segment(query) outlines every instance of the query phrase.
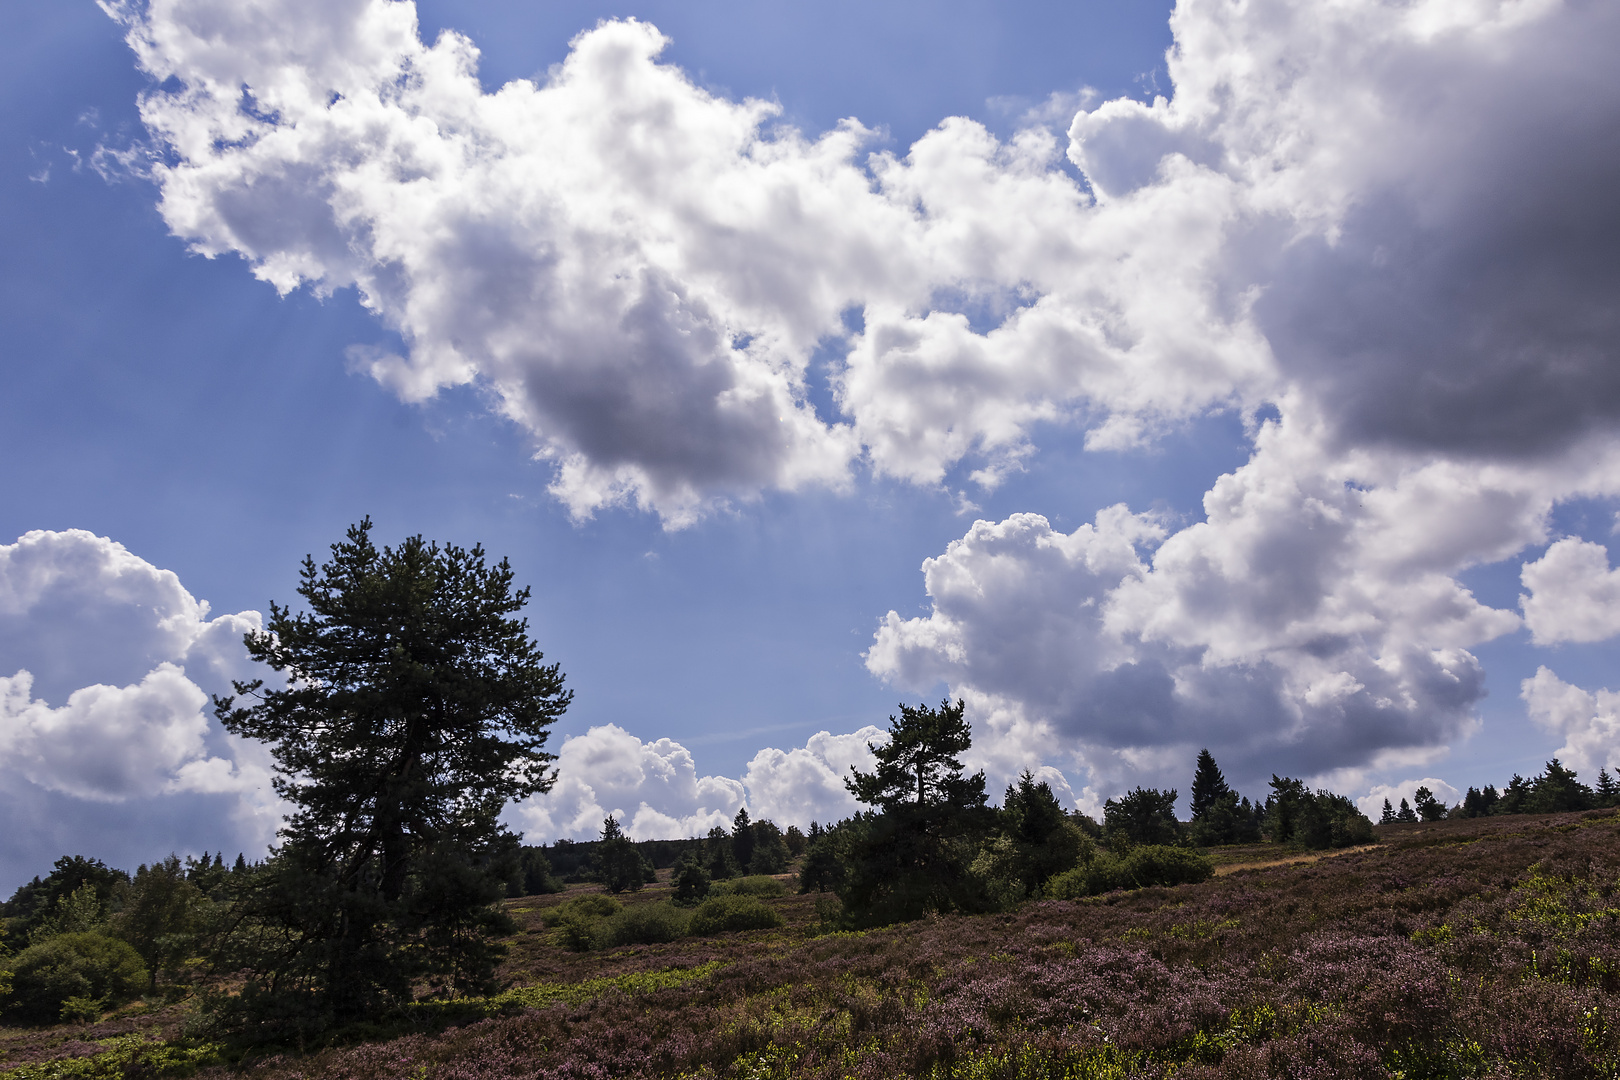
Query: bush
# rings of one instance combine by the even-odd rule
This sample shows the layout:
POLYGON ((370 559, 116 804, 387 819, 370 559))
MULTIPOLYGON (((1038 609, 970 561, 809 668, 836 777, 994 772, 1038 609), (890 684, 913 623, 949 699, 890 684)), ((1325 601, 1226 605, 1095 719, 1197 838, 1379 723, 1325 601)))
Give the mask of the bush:
POLYGON ((129 944, 98 932, 59 934, 23 950, 12 964, 13 990, 7 1002, 9 1014, 28 1023, 52 1023, 61 1018, 63 1006, 71 999, 90 999, 111 1006, 137 997, 147 983, 148 973, 137 952, 129 944))
POLYGON ((757 875, 733 880, 725 884, 713 887, 712 894, 716 896, 731 895, 772 898, 785 895, 787 889, 782 882, 772 877, 757 875))
POLYGON ((606 944, 605 921, 622 912, 623 906, 618 901, 600 894, 588 894, 570 900, 551 909, 541 916, 546 927, 559 929, 562 945, 574 951, 588 951, 606 944))
POLYGON ((711 879, 707 870, 698 861, 689 859, 679 865, 673 879, 673 899, 675 903, 685 906, 693 906, 707 897, 711 889, 711 879))
POLYGON ((587 894, 572 899, 548 910, 542 916, 542 920, 547 927, 555 927, 569 921, 600 919, 614 915, 622 910, 623 905, 610 897, 599 894, 587 894))
POLYGON ((688 915, 667 902, 632 905, 601 924, 597 935, 602 945, 611 946, 665 943, 679 939, 687 933, 688 915))
POLYGON ((688 931, 695 936, 707 936, 724 932, 775 928, 783 924, 782 918, 776 911, 753 896, 743 895, 725 895, 706 900, 693 912, 688 931))
POLYGON ((1214 868, 1211 860, 1191 850, 1159 845, 1144 845, 1132 849, 1123 856, 1103 855, 1084 865, 1056 876, 1048 883, 1047 895, 1055 899, 1071 899, 1096 895, 1117 889, 1130 889, 1154 886, 1170 886, 1204 881, 1213 876, 1214 868))

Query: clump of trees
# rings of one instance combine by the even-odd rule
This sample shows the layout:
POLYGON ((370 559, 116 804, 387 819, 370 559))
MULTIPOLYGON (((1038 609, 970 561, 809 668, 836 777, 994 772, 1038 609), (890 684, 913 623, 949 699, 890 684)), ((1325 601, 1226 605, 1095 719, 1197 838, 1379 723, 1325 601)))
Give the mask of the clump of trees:
POLYGON ((227 870, 220 855, 197 858, 172 856, 129 874, 82 855, 58 858, 50 873, 22 885, 0 909, 0 1016, 21 1023, 89 1022, 137 998, 184 993, 194 984, 193 962, 221 921, 236 891, 254 871, 240 854, 234 868, 227 870))
POLYGON ((798 877, 802 892, 829 891, 838 901, 824 916, 843 925, 873 925, 913 919, 932 912, 1005 910, 1033 897, 1074 898, 1120 889, 1197 882, 1213 875, 1213 864, 1199 848, 1266 841, 1308 848, 1340 847, 1374 841, 1373 825, 1346 797, 1274 775, 1265 802, 1252 801, 1233 790, 1207 749, 1199 754, 1192 785, 1192 820, 1184 822, 1175 817, 1179 791, 1140 787, 1105 803, 1102 823, 1062 808, 1048 784, 1027 771, 1006 789, 1000 806, 989 806, 982 772, 968 775, 960 757, 972 745, 963 702, 946 700, 938 708, 902 706, 884 745, 869 744, 877 765, 870 774, 854 769, 845 786, 869 808, 829 828, 812 824, 798 877))

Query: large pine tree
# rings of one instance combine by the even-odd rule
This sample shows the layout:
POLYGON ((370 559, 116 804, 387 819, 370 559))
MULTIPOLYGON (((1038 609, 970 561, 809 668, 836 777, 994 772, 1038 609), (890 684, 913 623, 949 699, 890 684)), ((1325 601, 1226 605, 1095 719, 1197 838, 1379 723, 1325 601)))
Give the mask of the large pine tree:
POLYGON ((251 973, 238 1008, 269 1037, 302 1034, 400 1004, 423 982, 465 991, 486 984, 499 953, 492 940, 505 926, 492 904, 502 893, 517 840, 498 823, 505 804, 550 789, 552 756, 543 750, 549 729, 570 703, 557 664, 546 665, 518 613, 528 600, 505 560, 491 566, 481 548, 440 547, 413 536, 394 548, 373 545, 369 518, 353 527, 321 567, 306 557, 298 590, 307 612, 272 604, 268 627, 245 637, 249 655, 285 677, 283 686, 236 683, 236 698, 216 699, 216 712, 229 732, 266 743, 279 768, 274 787, 294 808, 274 858, 244 906, 245 923, 254 928, 234 962, 251 973))

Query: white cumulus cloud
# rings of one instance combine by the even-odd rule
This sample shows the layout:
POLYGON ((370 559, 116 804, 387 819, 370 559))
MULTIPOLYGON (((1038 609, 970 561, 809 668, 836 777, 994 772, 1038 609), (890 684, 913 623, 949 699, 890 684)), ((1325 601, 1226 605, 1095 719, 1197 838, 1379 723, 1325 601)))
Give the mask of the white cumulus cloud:
MULTIPOLYGON (((780 125, 773 103, 720 98, 658 58, 665 38, 648 23, 612 20, 582 34, 547 77, 482 91, 474 43, 452 32, 422 43, 412 3, 389 0, 106 0, 153 84, 141 101, 164 220, 199 253, 239 255, 278 290, 349 288, 405 341, 404 356, 360 347, 350 359, 407 399, 477 382, 557 467, 552 491, 577 514, 634 501, 679 526, 719 501, 849 481, 857 467, 927 485, 965 464, 986 488, 1022 465, 1042 424, 1084 425, 1090 447, 1127 449, 1212 410, 1240 412, 1255 442, 1249 463, 1216 481, 1193 525, 1113 508, 1070 535, 1034 514, 978 525, 926 568, 931 615, 883 622, 867 663, 907 687, 943 680, 974 704, 988 765, 1003 770, 1033 750, 1092 775, 1084 802, 1133 777, 1169 778, 1206 743, 1237 777, 1287 770, 1312 775, 1420 764, 1474 729, 1485 680, 1472 648, 1522 624, 1472 597, 1457 575, 1544 542, 1559 501, 1620 496, 1619 205, 1619 5, 1548 0, 1180 1, 1172 17, 1171 93, 1152 102, 1104 101, 1074 115, 1064 143, 1038 125, 1001 140, 970 119, 950 118, 902 152, 880 150, 856 120, 815 136, 780 125), (831 344, 836 417, 810 404, 811 354, 831 344)), ((558 793, 547 826, 576 831, 600 810, 645 815, 646 830, 687 828, 740 804, 742 790, 703 782, 681 748, 590 734, 604 777, 558 793), (618 774, 669 794, 637 799, 618 774)), ((1538 641, 1588 640, 1608 628, 1607 567, 1573 539, 1526 568, 1525 619, 1538 641), (1555 605, 1581 583, 1593 587, 1580 605, 1555 605)), ((810 748, 781 764, 816 772, 810 748)))
POLYGON ((1358 808, 1375 823, 1381 819, 1384 801, 1388 801, 1393 808, 1398 810, 1402 799, 1415 808, 1415 794, 1418 788, 1426 787, 1437 800, 1448 807, 1458 805, 1464 796, 1452 785, 1435 777, 1425 777, 1420 779, 1406 780, 1391 784, 1373 785, 1368 794, 1356 800, 1358 808))
POLYGON ((842 783, 852 766, 868 771, 875 764, 867 744, 886 741, 886 732, 870 725, 847 735, 820 731, 799 748, 759 750, 740 779, 701 774, 689 749, 667 738, 646 742, 611 723, 565 739, 557 755, 558 780, 551 791, 515 806, 509 817, 533 844, 557 838, 588 839, 598 836, 604 818, 614 815, 635 839, 678 838, 705 835, 713 826, 729 827, 738 810, 746 807, 754 819, 770 819, 781 827, 839 820, 859 808, 842 783))
POLYGON ((208 692, 229 692, 229 680, 250 675, 242 635, 261 626, 260 614, 252 611, 209 618, 208 604, 194 598, 171 571, 160 570, 113 541, 81 530, 31 532, 0 549, 0 664, 11 673, 0 676, 0 800, 10 821, 50 818, 49 825, 5 830, 0 842, 0 874, 26 876, 64 852, 36 850, 42 842, 117 855, 145 861, 171 847, 188 850, 228 843, 250 851, 262 850, 279 823, 279 807, 269 785, 270 762, 263 748, 233 739, 212 720, 208 692), (110 822, 121 815, 150 820, 152 835, 115 840, 118 852, 103 847, 121 828, 110 822), (166 802, 187 809, 177 815, 158 807, 166 802))
POLYGON ((1546 666, 1540 666, 1534 676, 1521 682, 1521 696, 1527 704, 1531 717, 1539 726, 1565 739, 1555 754, 1566 766, 1575 770, 1588 784, 1595 779, 1600 768, 1620 769, 1620 692, 1601 689, 1591 692, 1565 682, 1546 666))
POLYGON ((1603 641, 1620 633, 1620 570, 1610 570, 1607 549, 1602 545, 1571 536, 1553 543, 1539 560, 1524 563, 1520 578, 1529 592, 1520 596, 1527 626, 1538 644, 1603 641))

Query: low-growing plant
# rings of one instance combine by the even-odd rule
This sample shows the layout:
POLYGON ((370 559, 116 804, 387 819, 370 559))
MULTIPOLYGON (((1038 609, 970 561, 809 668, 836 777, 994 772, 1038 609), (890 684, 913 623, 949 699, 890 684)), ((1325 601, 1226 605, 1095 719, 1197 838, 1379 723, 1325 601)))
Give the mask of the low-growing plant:
POLYGON ((549 909, 541 917, 547 927, 554 928, 570 921, 602 919, 616 914, 624 907, 618 901, 600 894, 586 894, 549 909))
POLYGON ((623 905, 609 897, 599 894, 587 894, 572 899, 545 912, 541 918, 547 927, 558 930, 561 943, 570 950, 583 952, 608 944, 605 930, 607 921, 623 911, 623 905))
POLYGON ((1171 886, 1205 881, 1214 875, 1214 864, 1210 859, 1189 849, 1159 845, 1142 845, 1133 848, 1123 855, 1100 854, 1089 863, 1056 876, 1048 884, 1046 894, 1053 899, 1073 899, 1100 894, 1118 889, 1132 889, 1153 886, 1171 886))
POLYGON ((773 877, 762 875, 755 875, 735 879, 712 887, 711 894, 715 896, 732 895, 772 898, 785 895, 787 889, 781 881, 773 877))
POLYGON ((784 924, 778 912, 755 897, 746 895, 713 896, 695 909, 688 927, 690 934, 697 936, 708 936, 725 932, 775 928, 784 924))
POLYGON ((597 934, 601 944, 608 947, 635 944, 659 944, 677 940, 687 933, 689 914, 669 903, 650 903, 630 906, 601 923, 597 934))

